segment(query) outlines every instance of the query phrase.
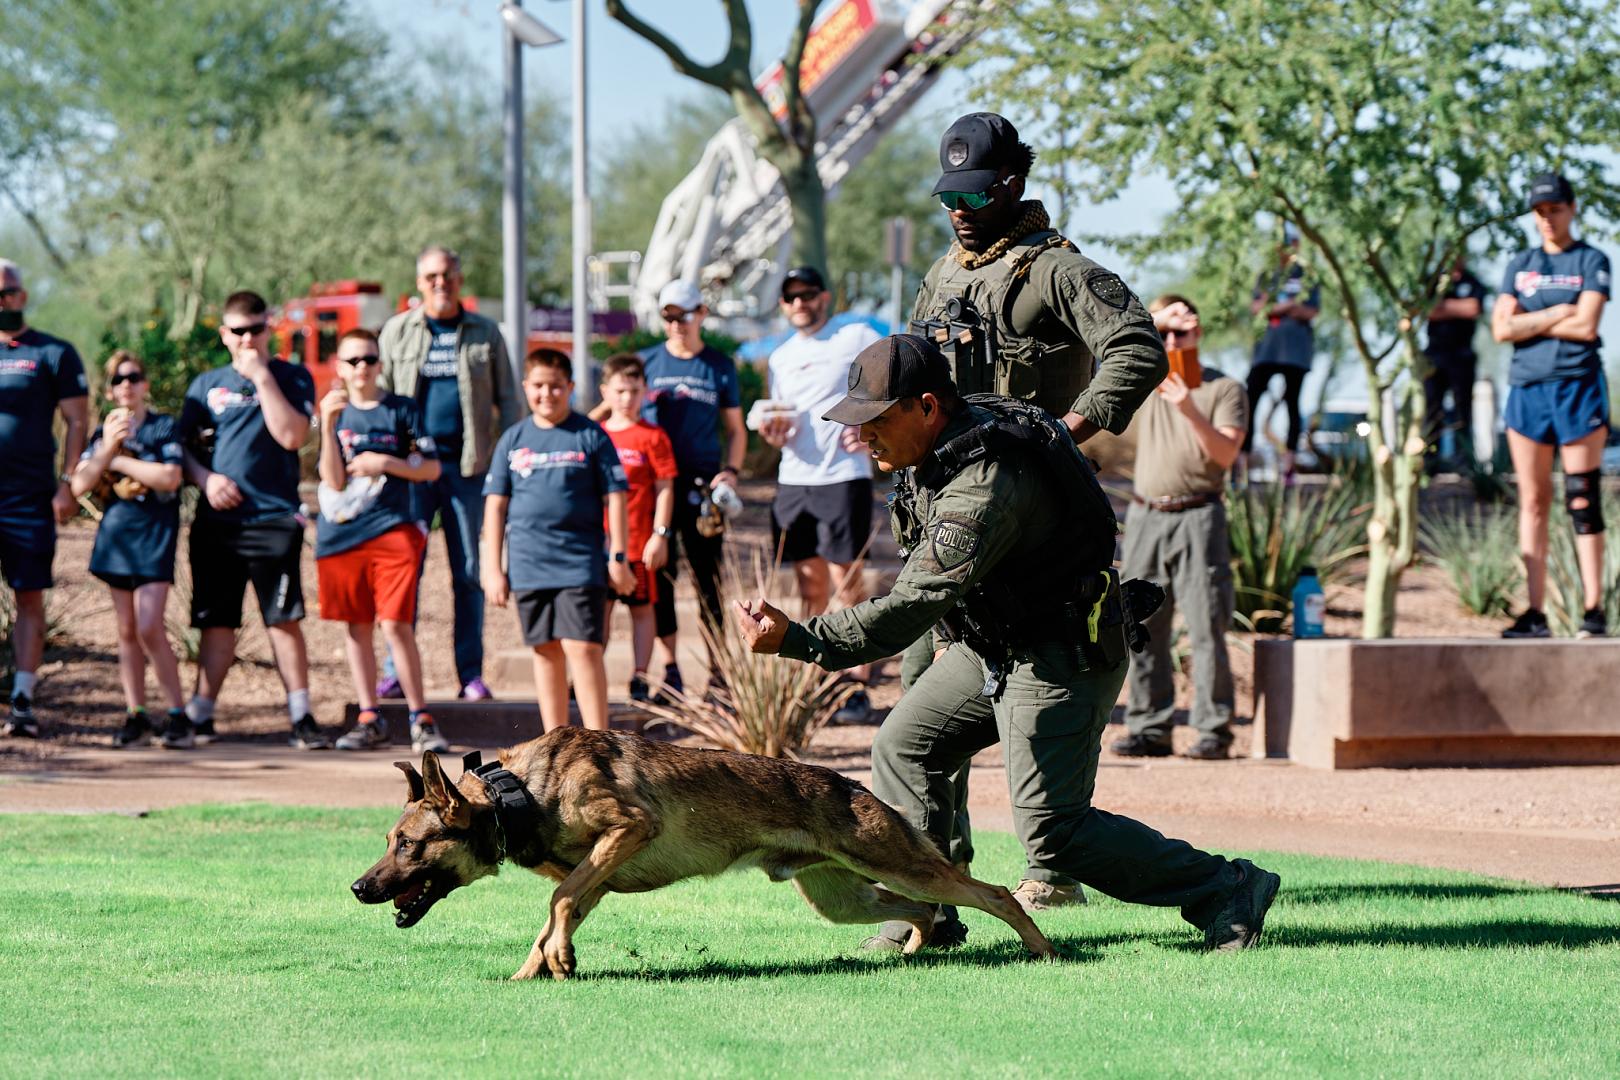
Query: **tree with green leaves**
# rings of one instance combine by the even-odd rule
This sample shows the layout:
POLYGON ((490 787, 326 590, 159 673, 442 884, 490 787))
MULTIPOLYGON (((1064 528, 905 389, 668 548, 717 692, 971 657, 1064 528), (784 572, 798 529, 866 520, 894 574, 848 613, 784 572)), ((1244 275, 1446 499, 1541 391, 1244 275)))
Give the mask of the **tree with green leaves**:
POLYGON ((1119 195, 1141 172, 1160 171, 1174 183, 1182 205, 1158 230, 1127 245, 1136 255, 1190 253, 1232 306, 1245 302, 1255 272, 1289 222, 1304 238, 1306 260, 1339 308, 1369 388, 1370 447, 1375 479, 1363 632, 1368 638, 1392 634, 1399 578, 1415 557, 1424 424, 1421 379, 1428 372, 1416 331, 1443 293, 1449 266, 1462 253, 1523 247, 1524 194, 1529 177, 1553 167, 1571 176, 1586 209, 1614 221, 1620 193, 1604 176, 1604 156, 1620 146, 1620 115, 1612 104, 1613 74, 1620 69, 1620 1, 1542 0, 1491 6, 1460 0, 1277 0, 1188 5, 1174 0, 1028 0, 998 8, 1002 21, 983 46, 985 90, 1066 128, 1067 155, 1079 166, 1079 185, 1098 200, 1119 195))
POLYGON ((810 29, 821 0, 796 0, 797 19, 782 61, 782 96, 785 120, 780 124, 755 83, 752 67, 752 25, 745 0, 723 0, 728 22, 727 46, 721 58, 710 65, 697 62, 678 43, 631 11, 623 0, 606 0, 609 15, 660 50, 681 74, 725 92, 756 142, 760 155, 777 169, 793 212, 792 245, 794 263, 826 268, 826 193, 816 163, 817 120, 801 90, 801 65, 810 29))

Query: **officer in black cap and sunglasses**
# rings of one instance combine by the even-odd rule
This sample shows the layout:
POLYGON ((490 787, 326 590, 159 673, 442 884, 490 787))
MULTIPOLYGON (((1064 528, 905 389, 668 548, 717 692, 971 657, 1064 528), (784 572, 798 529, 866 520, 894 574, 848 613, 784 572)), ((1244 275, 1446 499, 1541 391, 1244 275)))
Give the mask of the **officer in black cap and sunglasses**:
MULTIPOLYGON (((1061 419, 1078 444, 1104 429, 1118 434, 1168 372, 1166 352, 1149 314, 1120 277, 1085 256, 1053 227, 1041 202, 1023 198, 1035 154, 1004 116, 978 111, 958 118, 944 133, 940 146, 941 177, 932 189, 948 213, 956 240, 927 273, 914 302, 911 331, 936 341, 950 359, 953 377, 961 393, 996 393, 1026 401, 1061 419)), ((1031 865, 1015 894, 1031 911, 1085 900, 1076 882, 1031 865)), ((958 823, 951 858, 963 864, 971 859, 965 769, 957 779, 958 823)), ((937 643, 927 634, 902 659, 902 687, 909 688, 929 666, 937 643)))

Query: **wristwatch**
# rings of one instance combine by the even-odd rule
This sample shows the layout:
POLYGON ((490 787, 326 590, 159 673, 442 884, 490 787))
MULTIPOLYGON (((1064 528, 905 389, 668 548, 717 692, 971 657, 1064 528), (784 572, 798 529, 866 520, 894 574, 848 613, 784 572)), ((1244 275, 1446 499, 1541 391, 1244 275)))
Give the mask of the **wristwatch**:
POLYGON ((669 539, 673 534, 673 530, 667 526, 655 526, 653 530, 654 535, 659 537, 669 539))
POLYGON ((621 564, 627 562, 627 557, 626 552, 621 551, 611 553, 611 557, 613 561, 621 564))

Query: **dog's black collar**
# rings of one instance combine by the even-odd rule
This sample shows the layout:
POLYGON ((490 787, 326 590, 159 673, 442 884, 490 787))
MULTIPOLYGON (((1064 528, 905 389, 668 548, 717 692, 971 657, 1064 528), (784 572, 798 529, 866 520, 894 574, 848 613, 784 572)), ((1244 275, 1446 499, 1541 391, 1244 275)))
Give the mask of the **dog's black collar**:
POLYGON ((526 786, 516 775, 501 766, 499 760, 483 765, 480 752, 472 751, 463 757, 464 770, 472 772, 484 785, 494 810, 499 859, 504 861, 508 856, 508 836, 531 836, 539 810, 526 786))

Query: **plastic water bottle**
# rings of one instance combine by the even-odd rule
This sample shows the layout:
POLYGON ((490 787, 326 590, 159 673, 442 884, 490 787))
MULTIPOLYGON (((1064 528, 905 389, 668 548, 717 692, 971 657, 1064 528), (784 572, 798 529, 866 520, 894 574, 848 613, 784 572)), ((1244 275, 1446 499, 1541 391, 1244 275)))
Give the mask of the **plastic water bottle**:
POLYGON ((725 518, 730 519, 740 514, 743 508, 742 500, 733 487, 722 481, 711 485, 710 496, 714 504, 725 518))
POLYGON ((1324 636, 1325 596, 1314 566, 1301 567, 1300 575, 1292 594, 1293 612, 1293 633, 1295 638, 1320 638, 1324 636))

